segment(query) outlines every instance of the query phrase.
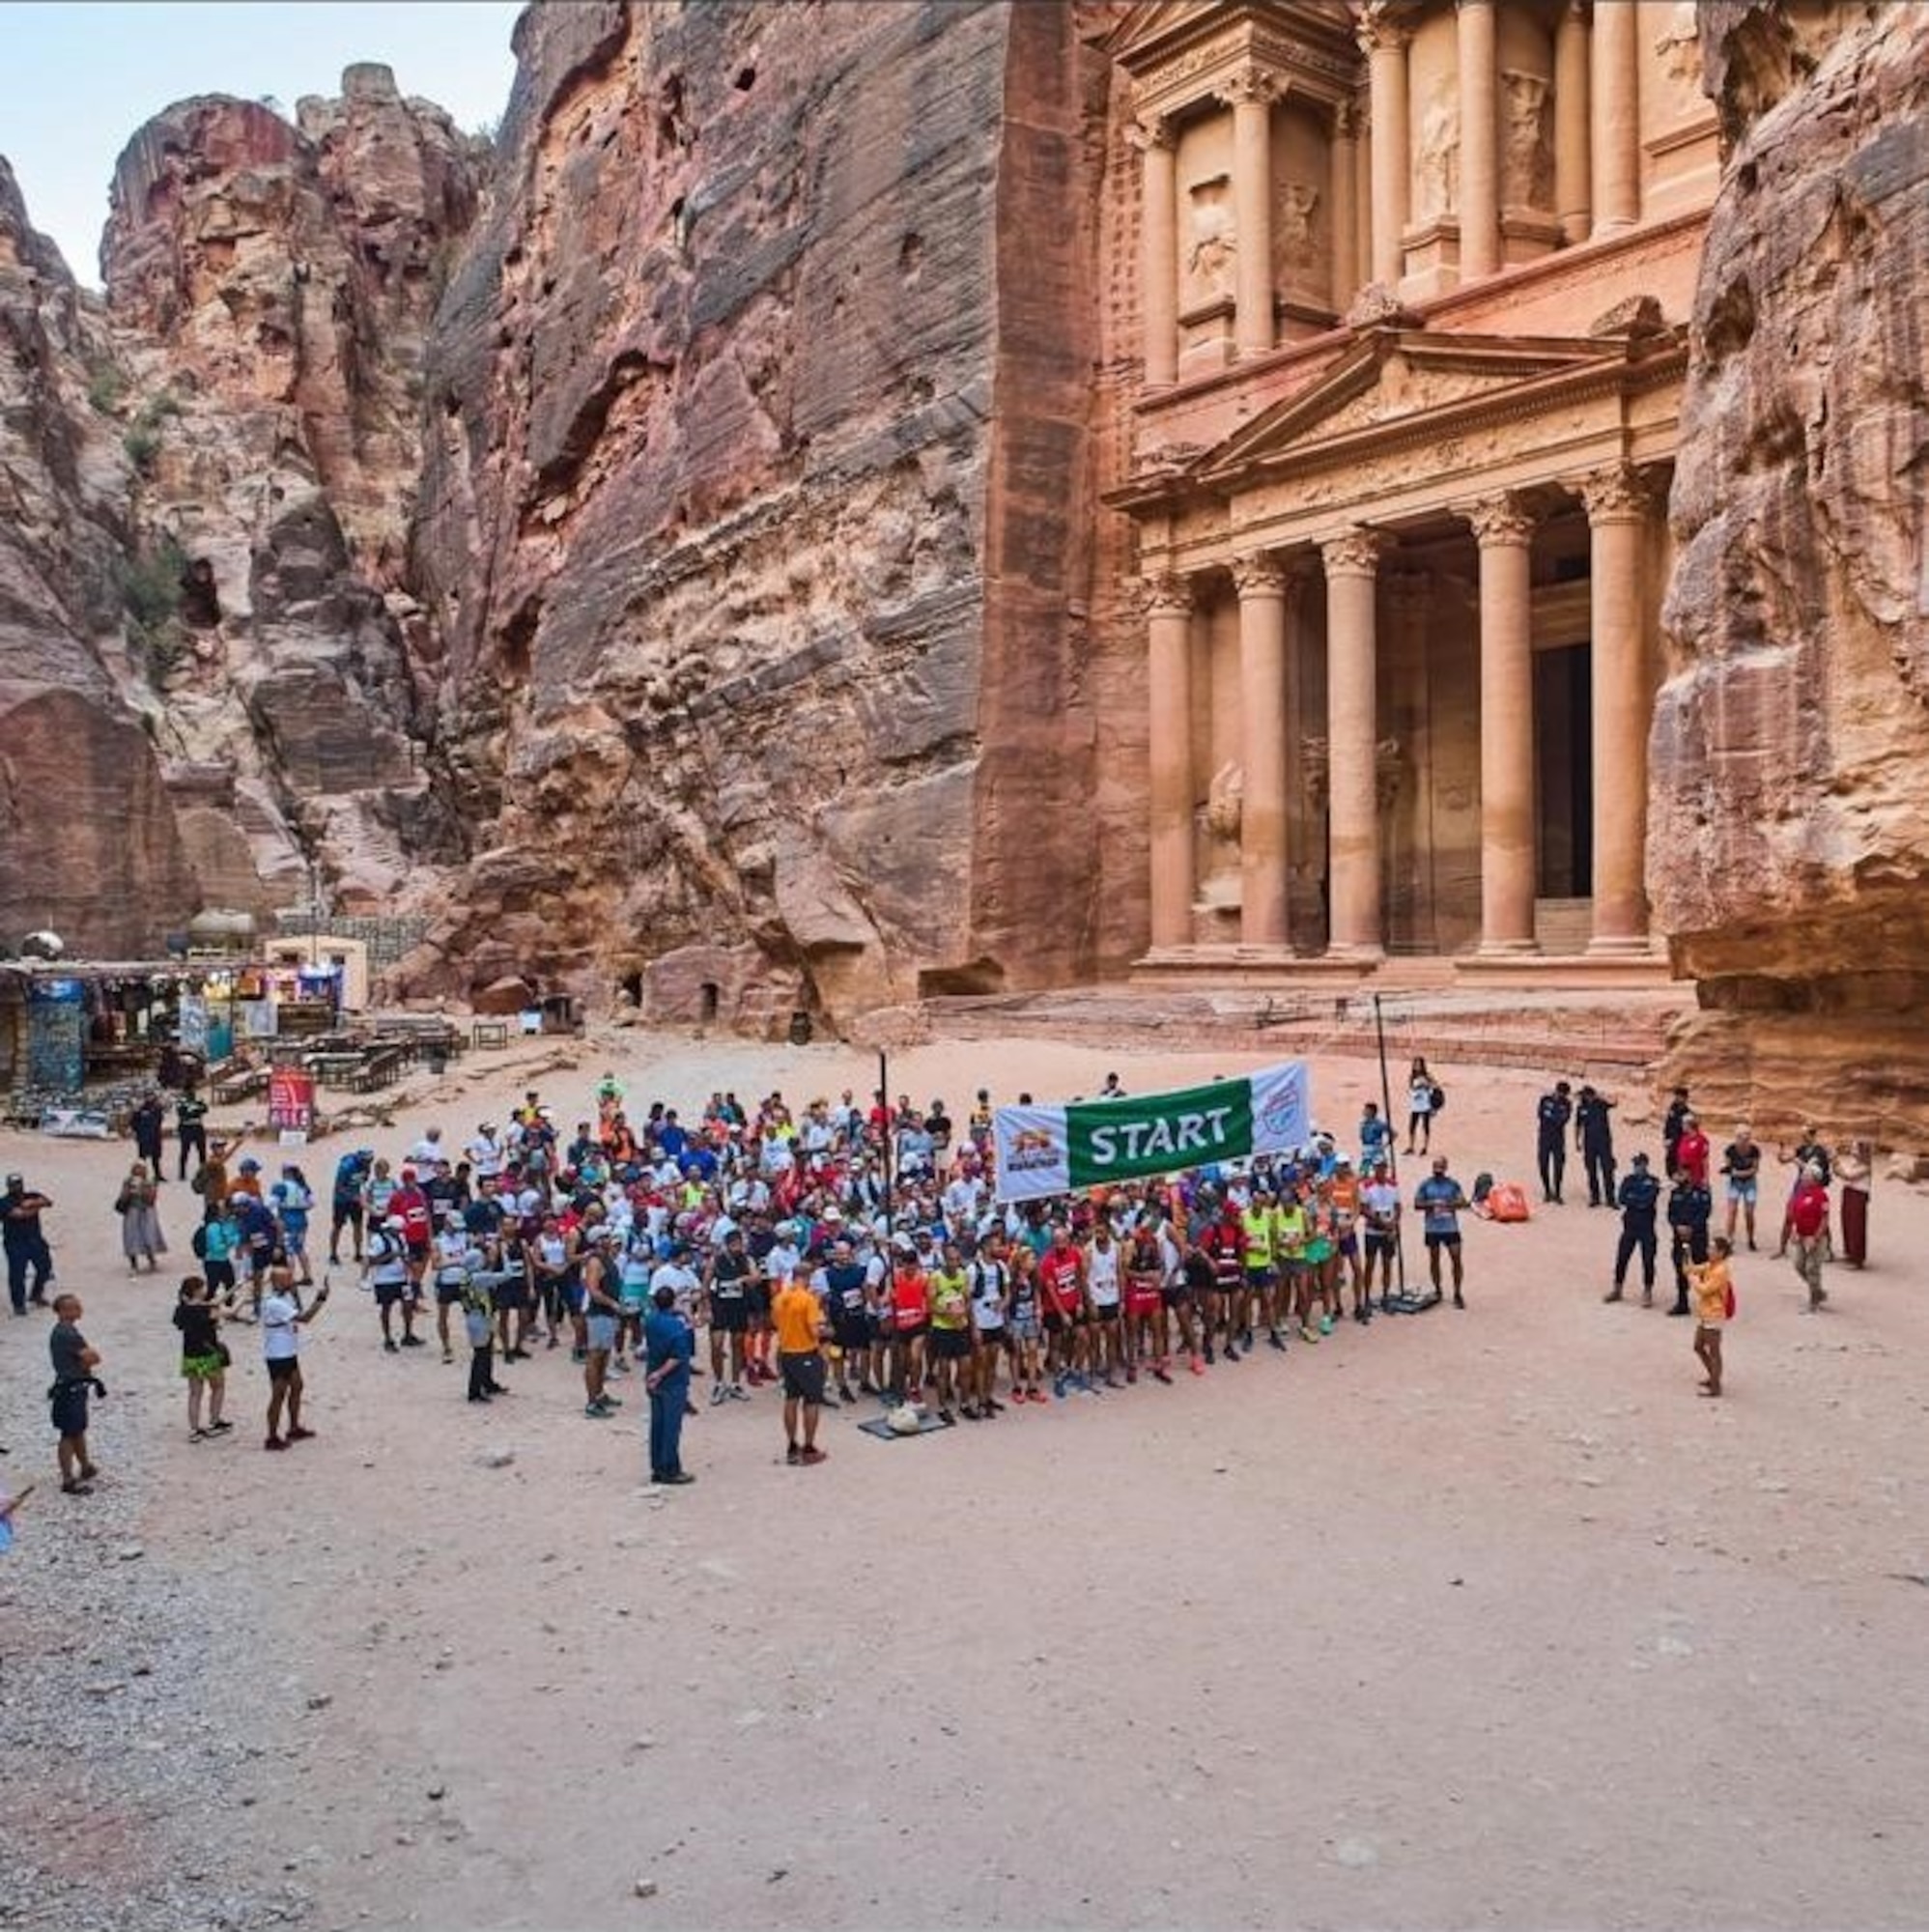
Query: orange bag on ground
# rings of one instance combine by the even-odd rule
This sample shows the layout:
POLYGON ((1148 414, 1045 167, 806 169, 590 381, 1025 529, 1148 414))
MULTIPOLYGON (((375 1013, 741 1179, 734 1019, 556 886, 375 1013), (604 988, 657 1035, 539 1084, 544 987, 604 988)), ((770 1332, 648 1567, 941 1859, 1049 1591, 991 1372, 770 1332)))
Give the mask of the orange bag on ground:
POLYGON ((1487 1197, 1486 1208, 1490 1220, 1502 1223, 1525 1223, 1531 1218, 1526 1192, 1518 1183, 1503 1181, 1495 1183, 1487 1197))

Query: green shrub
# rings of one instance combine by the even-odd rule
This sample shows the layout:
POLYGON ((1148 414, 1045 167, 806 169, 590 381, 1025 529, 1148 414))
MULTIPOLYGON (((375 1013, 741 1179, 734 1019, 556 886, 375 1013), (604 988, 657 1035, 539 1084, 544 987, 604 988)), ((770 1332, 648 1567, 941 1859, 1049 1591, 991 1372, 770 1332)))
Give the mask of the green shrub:
POLYGON ((114 364, 103 362, 91 367, 87 392, 88 405, 98 413, 110 416, 117 413, 126 396, 128 384, 126 375, 114 364))

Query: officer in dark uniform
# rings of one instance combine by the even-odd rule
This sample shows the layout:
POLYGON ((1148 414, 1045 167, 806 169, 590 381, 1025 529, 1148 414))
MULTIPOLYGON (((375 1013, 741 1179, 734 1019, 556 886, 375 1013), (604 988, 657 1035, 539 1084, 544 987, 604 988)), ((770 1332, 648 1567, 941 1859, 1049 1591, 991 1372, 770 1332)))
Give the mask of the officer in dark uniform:
POLYGON ((1661 1185, 1650 1171, 1648 1154, 1639 1151, 1631 1158, 1631 1172, 1621 1181, 1617 1200, 1623 1218, 1615 1264, 1613 1287, 1603 1299, 1609 1303, 1622 1300, 1626 1273, 1631 1261, 1638 1249, 1642 1262, 1644 1306, 1652 1304, 1658 1248, 1657 1218, 1661 1185))
POLYGON ((1569 1082, 1557 1082, 1552 1092, 1540 1097, 1537 1110, 1538 1127, 1537 1161, 1546 1202, 1559 1204, 1565 1169, 1567 1133, 1574 1112, 1569 1082))
POLYGON ((1709 1254, 1709 1228, 1713 1208, 1712 1193, 1706 1184, 1695 1180, 1685 1170, 1676 1174, 1666 1209, 1672 1235, 1672 1259, 1676 1276, 1677 1297, 1669 1316, 1684 1317, 1690 1314, 1688 1263, 1706 1264, 1709 1254))
POLYGON ((1611 1112, 1616 1103, 1588 1085, 1582 1085, 1576 1105, 1574 1121, 1577 1149, 1582 1154, 1589 1191, 1589 1207, 1616 1205, 1611 1112))

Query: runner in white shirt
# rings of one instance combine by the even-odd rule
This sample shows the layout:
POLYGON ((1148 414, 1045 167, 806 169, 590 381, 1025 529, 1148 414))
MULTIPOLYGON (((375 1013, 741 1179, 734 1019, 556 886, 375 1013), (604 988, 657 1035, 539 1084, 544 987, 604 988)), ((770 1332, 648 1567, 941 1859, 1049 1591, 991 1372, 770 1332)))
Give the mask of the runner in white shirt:
POLYGON ((687 1264, 690 1251, 687 1243, 679 1241, 673 1245, 669 1259, 660 1264, 649 1278, 652 1298, 659 1288, 668 1287, 676 1298, 676 1307, 688 1319, 695 1319, 701 1295, 701 1279, 687 1264))
POLYGON ((1109 1224, 1101 1221, 1085 1252, 1087 1293, 1096 1326, 1093 1338, 1094 1369, 1102 1365, 1107 1387, 1121 1387, 1119 1372, 1121 1362, 1121 1308, 1122 1277, 1121 1250, 1111 1235, 1109 1224))
POLYGON ((499 1179, 504 1161, 502 1145, 491 1123, 483 1122, 466 1150, 476 1180, 499 1179))
POLYGON ((433 1262, 438 1329, 444 1364, 455 1360, 449 1331, 450 1310, 460 1304, 470 1281, 470 1238, 463 1224, 460 1209, 445 1210, 443 1226, 435 1236, 433 1262))
POLYGON ((975 1350, 966 1374, 966 1400, 961 1412, 988 1419, 1004 1411, 1004 1405, 996 1399, 998 1364, 1007 1345, 1009 1276, 1002 1237, 993 1234, 965 1268, 971 1293, 975 1350))
POLYGON ((260 1310, 264 1360, 270 1385, 265 1449, 285 1451, 291 1444, 312 1438, 316 1433, 301 1424, 303 1385, 299 1357, 302 1328, 319 1315, 330 1294, 326 1283, 304 1311, 286 1264, 271 1267, 260 1310), (288 1426, 285 1437, 279 1429, 285 1408, 288 1426))

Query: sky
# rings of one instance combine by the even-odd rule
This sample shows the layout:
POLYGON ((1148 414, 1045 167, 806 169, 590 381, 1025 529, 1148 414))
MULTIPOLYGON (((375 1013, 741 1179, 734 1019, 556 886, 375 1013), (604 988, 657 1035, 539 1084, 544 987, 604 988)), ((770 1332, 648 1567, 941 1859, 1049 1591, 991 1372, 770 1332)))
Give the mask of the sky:
POLYGON ((338 95, 341 71, 356 61, 382 61, 393 68, 402 93, 437 100, 466 129, 497 120, 506 103, 514 68, 508 39, 522 0, 6 0, 0 7, 0 152, 14 164, 34 225, 56 240, 78 280, 99 286, 98 250, 114 162, 136 128, 168 103, 198 93, 225 93, 251 99, 271 96, 289 115, 301 95, 338 95))

